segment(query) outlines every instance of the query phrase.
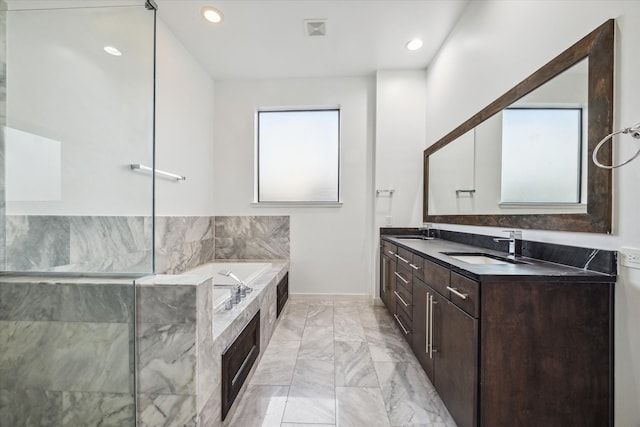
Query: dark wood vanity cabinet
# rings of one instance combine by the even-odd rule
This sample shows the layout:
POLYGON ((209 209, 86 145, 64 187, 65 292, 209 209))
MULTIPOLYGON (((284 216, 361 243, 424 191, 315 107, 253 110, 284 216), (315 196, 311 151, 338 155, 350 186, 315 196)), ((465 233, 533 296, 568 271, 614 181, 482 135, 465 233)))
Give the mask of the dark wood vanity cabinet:
MULTIPOLYGON (((546 276, 495 276, 477 281, 414 253, 406 269, 401 259, 396 261, 396 273, 405 274, 412 270, 410 299, 411 317, 406 319, 404 304, 396 302, 388 309, 411 326, 410 342, 414 353, 459 427, 520 427, 613 426, 613 283, 591 283, 587 280, 568 280, 546 276)), ((405 288, 396 291, 396 297, 408 298, 405 288)))
POLYGON ((429 284, 420 280, 420 274, 414 275, 413 307, 413 335, 412 346, 414 353, 459 427, 477 426, 478 390, 478 319, 473 316, 474 312, 469 313, 454 303, 456 297, 464 308, 467 295, 450 285, 451 272, 444 267, 423 259, 422 266, 427 265, 427 269, 422 276, 429 284), (429 283, 444 291, 445 295, 437 291, 429 283), (461 294, 456 296, 454 292, 461 294))
POLYGON ((277 313, 276 317, 278 318, 288 299, 289 293, 289 288, 288 273, 286 273, 282 280, 278 283, 277 288, 277 313))
POLYGON ((394 293, 395 289, 395 273, 397 266, 396 256, 397 247, 387 242, 382 242, 380 258, 380 296, 386 307, 393 313, 395 313, 395 297, 394 293))
POLYGON ((480 426, 547 426, 551 427, 582 426, 613 426, 613 283, 539 282, 508 282, 482 283, 480 360, 480 426))
POLYGON ((222 421, 224 420, 257 358, 260 352, 260 311, 258 311, 228 348, 222 353, 222 373, 221 396, 222 403, 221 414, 222 421))

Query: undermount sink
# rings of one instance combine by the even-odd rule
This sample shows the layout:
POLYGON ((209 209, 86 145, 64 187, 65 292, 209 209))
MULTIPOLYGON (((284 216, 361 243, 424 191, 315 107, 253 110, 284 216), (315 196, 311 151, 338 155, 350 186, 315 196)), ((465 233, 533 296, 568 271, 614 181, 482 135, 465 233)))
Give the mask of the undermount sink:
POLYGON ((523 262, 500 257, 495 255, 491 255, 483 253, 455 252, 440 252, 443 254, 449 256, 453 258, 470 264, 489 265, 497 265, 518 264, 522 264, 523 262))

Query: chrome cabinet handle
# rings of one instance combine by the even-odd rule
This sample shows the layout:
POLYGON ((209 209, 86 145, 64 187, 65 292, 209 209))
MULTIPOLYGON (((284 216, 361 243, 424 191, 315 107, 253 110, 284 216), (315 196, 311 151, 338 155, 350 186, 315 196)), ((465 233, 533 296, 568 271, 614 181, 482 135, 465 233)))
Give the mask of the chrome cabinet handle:
POLYGON ((429 292, 426 293, 427 297, 425 307, 426 312, 425 315, 425 329, 426 333, 425 354, 429 356, 430 342, 430 302, 431 296, 429 292))
POLYGON ((397 254, 394 254, 397 258, 408 264, 409 264, 409 261, 402 257, 397 254))
POLYGON ((420 268, 420 267, 411 263, 409 265, 415 270, 419 270, 420 268))
POLYGON ((396 256, 396 255, 393 251, 389 250, 387 252, 391 255, 396 256))
POLYGON ((446 288, 461 299, 466 300, 468 296, 468 294, 464 294, 459 292, 458 290, 449 286, 446 287, 446 288))
POLYGON ((396 291, 394 291, 394 293, 397 299, 399 299, 404 306, 408 308, 410 305, 406 303, 399 293, 396 291))
POLYGON ((405 328, 397 314, 394 314, 394 317, 400 326, 403 331, 404 334, 407 335, 411 332, 409 331, 405 328))
POLYGON ((397 272, 394 272, 395 275, 406 284, 407 284, 411 283, 405 279, 404 278, 404 277, 397 272))
POLYGON ((429 356, 431 358, 433 358, 433 353, 436 352, 434 342, 434 326, 433 317, 434 305, 438 303, 435 300, 435 296, 430 296, 431 301, 430 304, 431 305, 430 312, 430 344, 429 351, 430 349, 429 356))

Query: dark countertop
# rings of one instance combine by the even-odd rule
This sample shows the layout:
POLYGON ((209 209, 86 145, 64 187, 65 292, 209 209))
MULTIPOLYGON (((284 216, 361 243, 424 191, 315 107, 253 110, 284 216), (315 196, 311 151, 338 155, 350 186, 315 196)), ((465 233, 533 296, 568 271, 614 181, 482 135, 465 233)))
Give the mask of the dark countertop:
POLYGON ((480 253, 505 257, 506 253, 480 247, 435 238, 435 239, 424 240, 407 236, 393 236, 383 235, 381 239, 392 243, 447 267, 453 271, 477 281, 488 282, 508 282, 516 278, 520 281, 546 281, 587 282, 595 282, 612 283, 616 281, 616 275, 603 273, 525 257, 516 258, 523 263, 513 264, 473 264, 458 260, 441 252, 465 252, 480 253))

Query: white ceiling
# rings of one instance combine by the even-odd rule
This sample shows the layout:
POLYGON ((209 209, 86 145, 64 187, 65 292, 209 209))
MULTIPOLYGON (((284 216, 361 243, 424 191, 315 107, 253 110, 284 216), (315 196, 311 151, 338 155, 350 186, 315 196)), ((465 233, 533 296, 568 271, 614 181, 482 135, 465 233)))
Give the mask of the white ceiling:
POLYGON ((425 69, 432 59, 467 4, 469 0, 201 0, 157 0, 159 17, 190 52, 215 79, 283 78, 369 75, 380 69, 425 69), (323 37, 306 37, 304 29, 304 19, 327 19, 327 35, 323 37), (200 10, 203 6, 212 6, 222 11, 225 19, 221 25, 210 24, 201 17, 200 10), (423 38, 424 46, 414 53, 403 47, 407 41, 416 37, 423 38))

